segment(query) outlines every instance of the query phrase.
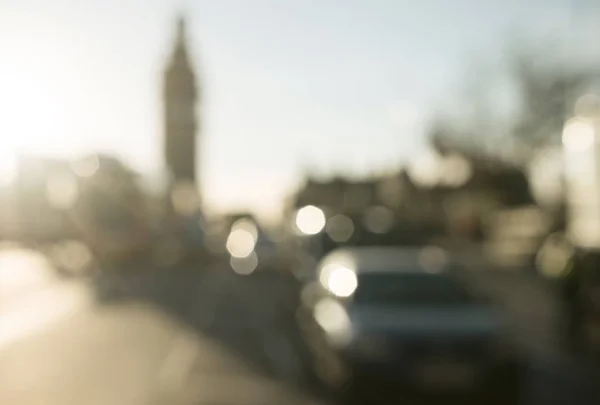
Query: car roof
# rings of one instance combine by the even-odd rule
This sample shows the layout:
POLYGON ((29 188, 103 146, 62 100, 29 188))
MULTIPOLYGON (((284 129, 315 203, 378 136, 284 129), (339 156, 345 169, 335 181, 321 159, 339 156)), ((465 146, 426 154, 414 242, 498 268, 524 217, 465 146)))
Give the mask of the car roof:
POLYGON ((450 264, 450 256, 448 252, 438 247, 431 246, 415 247, 386 247, 375 246, 371 247, 357 247, 336 249, 324 257, 319 264, 319 269, 334 265, 347 267, 360 274, 378 272, 427 273, 438 272, 447 268, 450 264))

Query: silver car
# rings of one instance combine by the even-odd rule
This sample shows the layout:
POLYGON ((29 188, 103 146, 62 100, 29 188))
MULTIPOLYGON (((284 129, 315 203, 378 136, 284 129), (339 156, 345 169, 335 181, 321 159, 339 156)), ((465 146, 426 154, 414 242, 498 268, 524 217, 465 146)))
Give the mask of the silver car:
POLYGON ((465 285, 456 272, 459 268, 442 249, 429 248, 357 248, 337 250, 325 257, 318 266, 314 281, 311 307, 315 321, 321 328, 328 344, 350 372, 352 389, 369 380, 393 382, 395 387, 430 392, 489 392, 494 399, 500 392, 506 404, 506 393, 516 393, 519 383, 519 358, 517 350, 505 334, 505 328, 501 318, 488 303, 465 285))

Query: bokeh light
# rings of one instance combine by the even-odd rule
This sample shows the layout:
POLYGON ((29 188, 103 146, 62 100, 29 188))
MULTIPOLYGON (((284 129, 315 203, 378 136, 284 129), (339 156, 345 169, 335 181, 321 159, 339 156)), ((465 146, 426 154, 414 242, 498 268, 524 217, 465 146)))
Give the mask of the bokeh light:
POLYGON ((562 139, 563 144, 568 151, 573 152, 582 152, 587 150, 594 145, 595 138, 595 129, 591 124, 579 118, 576 118, 569 121, 565 126, 562 139))
POLYGON ((227 239, 226 246, 228 251, 232 257, 237 258, 244 258, 249 256, 253 251, 256 243, 256 239, 252 233, 245 229, 234 229, 229 235, 227 239))
POLYGON ((536 266, 539 270, 541 274, 547 277, 552 278, 563 276, 568 269, 568 263, 573 253, 573 248, 565 237, 559 233, 555 233, 548 237, 539 251, 536 256, 536 266))
POLYGON ((300 209, 297 213, 295 222, 298 229, 302 234, 309 235, 315 235, 319 233, 323 230, 326 225, 326 218, 324 212, 319 208, 313 205, 309 205, 300 209))
POLYGON ((92 262, 92 254, 86 245, 76 240, 68 240, 58 245, 53 249, 52 258, 57 265, 57 267, 75 273, 85 271, 92 262))
POLYGON ((440 179, 443 184, 454 187, 460 187, 469 181, 473 174, 473 170, 470 163, 464 158, 457 154, 443 157, 442 166, 442 171, 440 179))
POLYGON ((411 179, 416 183, 424 187, 434 187, 440 180, 441 157, 436 153, 432 151, 428 151, 415 160, 412 161, 408 168, 408 173, 411 179))
POLYGON ((390 209, 386 207, 382 206, 374 206, 367 209, 364 219, 364 224, 367 229, 371 232, 381 234, 391 231, 389 230, 393 227, 394 221, 394 212, 390 209))
POLYGON ((347 342, 351 337, 351 323, 348 315, 343 305, 334 299, 327 298, 320 301, 315 305, 314 314, 315 319, 327 334, 328 338, 338 344, 347 342))
POLYGON ((244 257, 238 257, 232 256, 230 259, 230 265, 233 270, 238 274, 243 275, 249 275, 254 272, 257 268, 259 263, 258 258, 255 252, 251 251, 250 254, 244 257))
POLYGON ((251 234, 255 241, 258 239, 258 228, 256 224, 252 221, 244 218, 237 221, 232 225, 231 230, 243 230, 251 234))
POLYGON ((71 163, 71 170, 77 175, 81 177, 92 177, 99 170, 100 166, 99 158, 94 155, 81 159, 77 160, 71 163))
POLYGON ((442 271, 444 267, 448 262, 448 258, 446 252, 442 249, 438 247, 434 246, 423 247, 419 253, 418 260, 420 266, 428 272, 434 273, 442 271))
POLYGON ((352 219, 342 214, 339 214, 334 216, 327 221, 326 230, 327 233, 332 240, 339 243, 348 241, 353 235, 355 230, 354 225, 352 219))
POLYGON ((529 175, 531 190, 536 200, 544 205, 551 205, 560 203, 565 191, 563 186, 564 166, 564 155, 562 149, 558 148, 556 149, 552 148, 543 150, 537 153, 535 157, 530 161, 529 170, 529 175))
POLYGON ((337 265, 329 265, 324 268, 321 273, 319 278, 322 285, 333 294, 341 298, 345 298, 349 297, 354 293, 358 286, 358 282, 356 274, 353 270, 345 266, 337 265))

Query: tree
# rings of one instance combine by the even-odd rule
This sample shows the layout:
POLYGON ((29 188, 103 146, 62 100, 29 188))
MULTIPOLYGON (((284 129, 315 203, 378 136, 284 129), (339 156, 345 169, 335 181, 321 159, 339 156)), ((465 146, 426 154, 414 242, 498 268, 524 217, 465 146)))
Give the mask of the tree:
POLYGON ((574 112, 574 108, 578 99, 587 93, 596 80, 600 79, 600 74, 584 67, 579 67, 572 65, 552 64, 542 65, 531 56, 522 53, 515 56, 512 62, 512 72, 519 96, 521 108, 517 115, 511 132, 513 137, 529 147, 534 149, 558 142, 565 122, 574 112))
POLYGON ((574 60, 565 61, 559 57, 565 54, 553 47, 525 42, 507 48, 506 57, 493 71, 470 67, 462 93, 462 103, 460 95, 454 103, 455 111, 442 111, 435 117, 430 128, 430 139, 434 146, 444 143, 480 156, 508 161, 524 166, 538 149, 559 142, 565 120, 574 114, 574 108, 578 99, 588 93, 600 79, 600 71, 597 67, 580 64, 574 60), (508 99, 501 100, 502 95, 509 94, 508 99))

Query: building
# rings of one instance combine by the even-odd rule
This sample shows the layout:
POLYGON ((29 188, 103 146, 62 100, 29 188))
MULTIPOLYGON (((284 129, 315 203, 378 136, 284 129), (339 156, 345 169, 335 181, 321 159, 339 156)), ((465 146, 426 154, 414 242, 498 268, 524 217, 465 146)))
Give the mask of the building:
POLYGON ((77 197, 77 191, 76 180, 72 172, 68 161, 52 159, 29 155, 23 155, 18 158, 15 181, 8 187, 2 190, 0 198, 0 238, 12 240, 40 242, 71 238, 75 235, 75 231, 68 216, 67 212, 77 197))
MULTIPOLYGON (((414 244, 427 243, 438 240, 480 242, 498 234, 498 226, 485 227, 498 212, 510 209, 520 209, 534 204, 526 175, 517 168, 505 164, 466 155, 463 159, 469 165, 468 176, 463 176, 460 182, 441 180, 431 184, 422 184, 414 178, 410 171, 402 169, 394 173, 358 180, 339 178, 324 180, 309 179, 290 199, 286 212, 287 223, 294 227, 296 211, 312 204, 322 210, 326 218, 326 224, 316 237, 322 239, 322 245, 328 250, 338 245, 385 244, 414 244)), ((442 173, 449 174, 452 168, 443 166, 442 173)))
POLYGON ((121 260, 146 252, 151 239, 151 220, 148 209, 148 199, 140 187, 138 176, 120 161, 112 156, 102 155, 93 155, 71 164, 72 170, 77 176, 77 197, 72 206, 66 208, 78 234, 99 257, 104 260, 121 260))
POLYGON ((327 224, 318 237, 322 240, 321 249, 328 251, 339 245, 405 244, 420 243, 439 233, 444 224, 439 215, 432 215, 434 208, 430 202, 431 198, 430 194, 417 187, 404 170, 395 173, 357 180, 346 179, 339 177, 327 180, 308 179, 292 198, 287 209, 288 222, 294 226, 294 215, 297 210, 309 205, 317 206, 323 211, 327 219, 327 224))
POLYGON ((174 48, 168 61, 164 74, 163 100, 164 104, 164 158, 173 181, 177 184, 183 183, 197 185, 196 166, 197 138, 200 125, 196 109, 200 97, 193 66, 188 48, 185 19, 181 17, 178 21, 174 48))

